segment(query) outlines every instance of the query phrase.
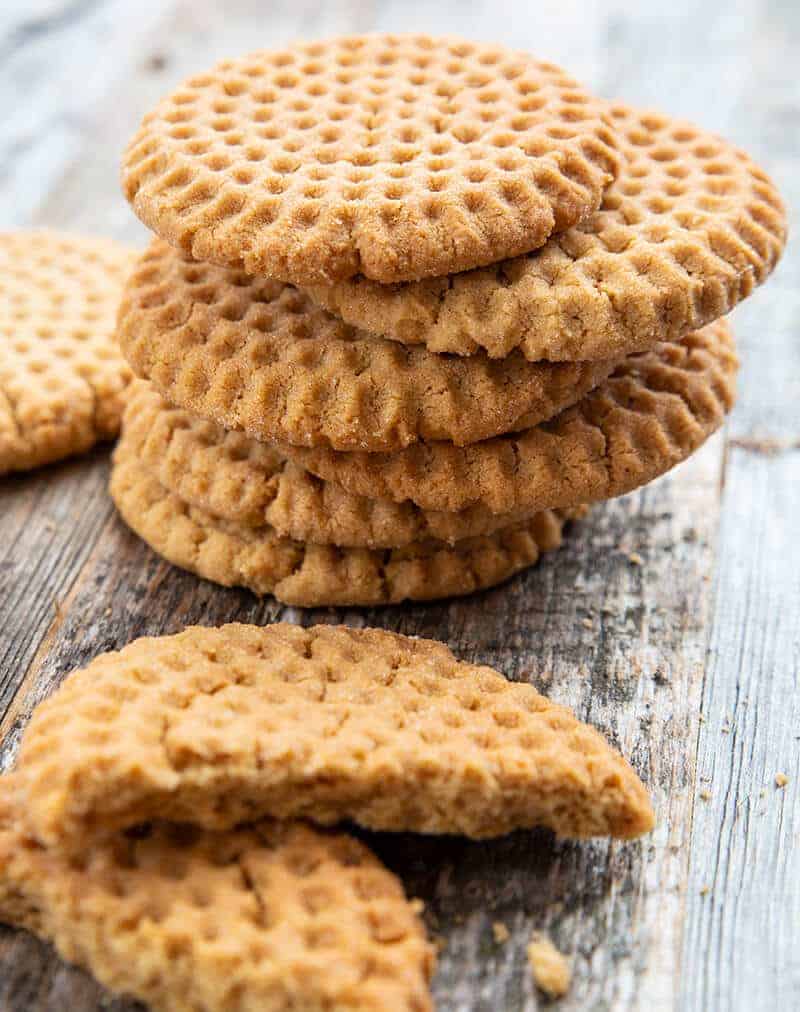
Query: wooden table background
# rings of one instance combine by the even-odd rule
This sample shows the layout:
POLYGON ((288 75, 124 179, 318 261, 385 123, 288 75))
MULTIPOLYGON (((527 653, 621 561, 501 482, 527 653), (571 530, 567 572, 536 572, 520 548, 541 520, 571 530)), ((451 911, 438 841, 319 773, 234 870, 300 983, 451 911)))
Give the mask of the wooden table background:
MULTIPOLYGON (((640 844, 558 844, 546 833, 521 833, 493 843, 374 837, 374 847, 426 904, 430 927, 445 942, 434 992, 445 1012, 532 1010, 546 1005, 534 992, 524 957, 530 931, 543 928, 573 960, 574 985, 559 1009, 779 1012, 800 1008, 800 762, 800 526, 800 260, 791 248, 772 281, 734 315, 743 361, 740 401, 726 430, 677 471, 639 493, 600 507, 574 530, 564 550, 500 589, 461 601, 382 609, 303 612, 203 583, 162 563, 118 522, 106 493, 108 452, 0 482, 0 723, 2 766, 8 767, 30 709, 73 666, 139 635, 231 620, 365 623, 446 640, 462 656, 495 664, 511 677, 528 679, 613 737, 650 785, 658 813, 658 828, 640 844), (505 945, 492 940, 495 920, 512 932, 505 945), (790 777, 783 790, 774 785, 778 771, 790 777)), ((730 136, 763 161, 795 208, 800 196, 800 6, 797 0, 730 0, 493 2, 489 0, 224 0, 15 0, 0 11, 0 227, 46 224, 143 241, 144 234, 118 193, 119 150, 145 110, 178 80, 221 57, 295 38, 365 30, 447 31, 513 43, 562 63, 602 94, 657 106, 730 136)), ((48 948, 21 933, 0 932, 0 1009, 93 1011, 110 1004, 88 977, 61 964, 48 948)))

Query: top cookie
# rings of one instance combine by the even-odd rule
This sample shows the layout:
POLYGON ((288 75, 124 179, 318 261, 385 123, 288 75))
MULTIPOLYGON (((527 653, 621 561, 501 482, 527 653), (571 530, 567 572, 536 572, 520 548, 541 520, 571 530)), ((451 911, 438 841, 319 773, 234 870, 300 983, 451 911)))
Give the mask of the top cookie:
POLYGON ((115 437, 119 428, 124 390, 132 375, 114 340, 115 319, 125 275, 133 263, 133 253, 124 247, 104 239, 49 232, 24 232, 0 234, 0 474, 33 468, 88 449, 97 441, 115 437))
POLYGON ((125 152, 123 188, 139 218, 155 232, 199 258, 292 283, 332 282, 359 274, 383 283, 435 276, 471 268, 534 249, 594 211, 619 165, 613 133, 604 119, 602 106, 560 69, 519 52, 455 38, 380 34, 307 43, 224 61, 209 72, 190 79, 149 113, 125 152))
POLYGON ((396 287, 381 286, 362 279, 309 289, 314 299, 345 320, 407 344, 425 344, 432 351, 469 355, 484 349, 493 357, 502 357, 519 348, 529 360, 561 361, 605 358, 649 349, 659 341, 671 341, 725 314, 767 277, 783 250, 787 221, 780 197, 771 181, 743 152, 687 123, 614 103, 609 112, 621 140, 623 164, 618 177, 606 193, 600 210, 538 251, 485 269, 396 287))

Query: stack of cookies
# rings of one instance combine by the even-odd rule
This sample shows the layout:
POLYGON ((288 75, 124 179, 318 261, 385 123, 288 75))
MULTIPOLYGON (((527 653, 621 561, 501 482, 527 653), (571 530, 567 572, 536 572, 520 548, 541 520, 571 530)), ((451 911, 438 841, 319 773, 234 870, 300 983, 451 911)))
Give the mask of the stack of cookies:
POLYGON ((558 68, 509 50, 449 38, 381 35, 338 39, 230 60, 187 82, 148 115, 125 155, 124 189, 137 215, 158 234, 128 283, 119 320, 120 345, 137 375, 110 486, 123 518, 155 549, 176 564, 227 585, 243 585, 293 604, 370 604, 462 594, 500 582, 559 544, 563 523, 591 502, 618 496, 654 479, 691 454, 721 424, 733 401, 737 361, 725 314, 769 274, 784 247, 785 215, 775 188, 745 154, 689 124, 594 99, 558 68))
POLYGON ((435 962, 418 913, 393 874, 361 843, 332 826, 345 820, 378 830, 494 837, 522 827, 545 826, 565 837, 637 837, 653 828, 653 812, 644 787, 626 761, 598 733, 524 684, 514 684, 492 669, 458 661, 444 645, 377 630, 279 625, 264 628, 242 625, 188 629, 175 636, 140 639, 70 675, 52 699, 40 704, 25 731, 16 770, 0 778, 0 918, 50 939, 65 958, 88 968, 105 986, 162 1010, 400 1012, 431 1012, 428 983, 435 962))

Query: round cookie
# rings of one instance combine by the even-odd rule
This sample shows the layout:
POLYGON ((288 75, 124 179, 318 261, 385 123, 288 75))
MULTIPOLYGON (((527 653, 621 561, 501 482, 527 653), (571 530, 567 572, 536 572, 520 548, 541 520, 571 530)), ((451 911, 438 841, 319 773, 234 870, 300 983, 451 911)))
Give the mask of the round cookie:
POLYGON ((412 504, 354 495, 336 483, 323 481, 289 460, 274 446, 254 441, 240 433, 230 432, 167 404, 151 385, 138 380, 129 396, 120 439, 120 454, 138 459, 166 489, 188 504, 244 527, 272 527, 279 535, 303 542, 360 548, 403 548, 416 542, 433 540, 453 544, 464 539, 487 535, 530 517, 531 511, 497 515, 481 505, 458 512, 424 511, 412 504))
POLYGON ((123 188, 137 215, 151 230, 200 259, 245 268, 248 272, 294 283, 328 282, 361 274, 383 283, 434 276, 494 262, 541 246, 551 234, 573 225, 599 206, 602 193, 617 172, 619 160, 603 106, 560 69, 523 53, 448 37, 379 34, 329 39, 223 61, 207 73, 190 78, 147 115, 124 156, 123 188))
POLYGON ((386 287, 361 279, 308 289, 318 302, 349 322, 408 344, 423 344, 433 351, 470 355, 485 350, 492 357, 502 357, 519 348, 529 360, 578 360, 604 358, 645 350, 658 341, 672 340, 725 314, 767 277, 781 254, 786 236, 786 215, 779 195, 768 177, 742 152, 691 124, 614 103, 609 112, 622 141, 623 163, 619 176, 606 193, 599 211, 531 255, 509 260, 484 269, 418 283, 386 287))
POLYGON ((118 432, 125 389, 132 375, 114 340, 115 320, 124 278, 135 260, 131 251, 109 240, 45 231, 25 231, 0 234, 0 474, 26 470, 86 451, 97 442, 115 437, 118 432))
POLYGON ((565 517, 553 511, 543 511, 524 522, 482 538, 469 539, 451 547, 431 542, 411 545, 399 550, 340 549, 333 546, 306 544, 277 536, 270 528, 253 529, 226 521, 184 503, 178 496, 167 491, 137 459, 117 451, 110 481, 110 493, 127 525, 158 553, 173 564, 221 585, 247 587, 258 595, 271 594, 281 602, 302 607, 393 604, 408 600, 427 600, 464 595, 496 585, 537 561, 541 552, 559 547, 565 517))
POLYGON ((356 494, 410 501, 427 510, 460 510, 480 504, 498 514, 520 509, 559 508, 616 497, 650 482, 689 456, 721 425, 734 400, 738 363, 728 322, 719 320, 677 342, 657 344, 652 351, 629 356, 604 383, 557 417, 527 431, 459 448, 449 443, 418 444, 396 454, 334 453, 320 449, 285 448, 286 453, 307 469, 325 479, 339 483, 356 494))
POLYGON ((128 282, 119 315, 118 337, 124 353, 138 375, 151 380, 167 400, 231 430, 240 430, 261 441, 283 440, 300 446, 327 445, 339 450, 395 451, 421 439, 472 442, 548 419, 610 374, 614 363, 528 363, 520 353, 498 362, 481 355, 469 359, 435 355, 422 348, 409 348, 353 329, 315 305, 307 295, 280 282, 252 278, 237 270, 196 263, 158 239, 146 252, 128 282))

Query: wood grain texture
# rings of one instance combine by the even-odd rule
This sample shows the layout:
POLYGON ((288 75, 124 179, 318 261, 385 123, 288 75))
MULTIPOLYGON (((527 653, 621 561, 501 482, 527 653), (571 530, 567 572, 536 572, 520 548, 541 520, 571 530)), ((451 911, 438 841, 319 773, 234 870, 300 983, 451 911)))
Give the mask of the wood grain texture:
MULTIPOLYGON (((767 289, 737 311, 744 379, 740 402, 730 424, 719 537, 719 564, 713 626, 703 692, 704 721, 699 738, 681 1002, 689 1009, 787 1009, 800 1007, 800 881, 797 874, 800 825, 800 550, 797 520, 800 503, 800 347, 798 340, 800 261, 791 249, 767 289), (778 772, 790 777, 786 787, 775 786, 778 772)), ((752 42, 730 131, 741 141, 756 136, 791 210, 791 229, 796 233, 800 203, 799 162, 800 88, 796 68, 800 45, 800 7, 789 3, 766 6, 752 42)))
MULTIPOLYGON (((534 991, 524 953, 532 929, 545 930, 573 962, 574 986, 557 1007, 566 1010, 780 1010, 800 1007, 800 891, 792 849, 798 846, 798 722, 800 549, 796 537, 800 459, 799 261, 790 252, 773 281, 735 316, 745 364, 742 400, 726 436, 717 437, 686 465, 637 494, 597 509, 573 530, 564 549, 504 587, 463 601, 397 608, 303 612, 203 583, 164 564, 121 525, 105 495, 106 452, 0 484, 0 766, 11 763, 29 711, 73 667, 136 636, 228 621, 370 624, 443 640, 466 659, 485 661, 567 703, 616 742, 651 786, 659 820, 655 833, 638 844, 563 844, 544 833, 521 833, 489 843, 368 835, 369 842, 426 905, 426 918, 444 945, 434 991, 444 1012, 528 1012, 547 1005, 534 991), (511 932, 504 945, 492 939, 495 920, 511 932), (782 790, 773 785, 779 770, 791 778, 782 790)), ((798 155, 800 15, 791 1, 733 0, 727 3, 554 2, 497 4, 379 0, 338 3, 181 0, 48 2, 0 17, 0 94, 30 95, 31 114, 0 125, 0 207, 4 221, 86 229, 136 241, 145 237, 117 192, 118 153, 144 110, 177 80, 224 55, 291 39, 353 30, 420 29, 511 41, 560 61, 602 93, 664 108, 732 136, 766 163, 796 207, 800 205, 798 155)), ((2 930, 0 937, 0 1009, 15 1012, 129 1010, 25 934, 2 930)))

